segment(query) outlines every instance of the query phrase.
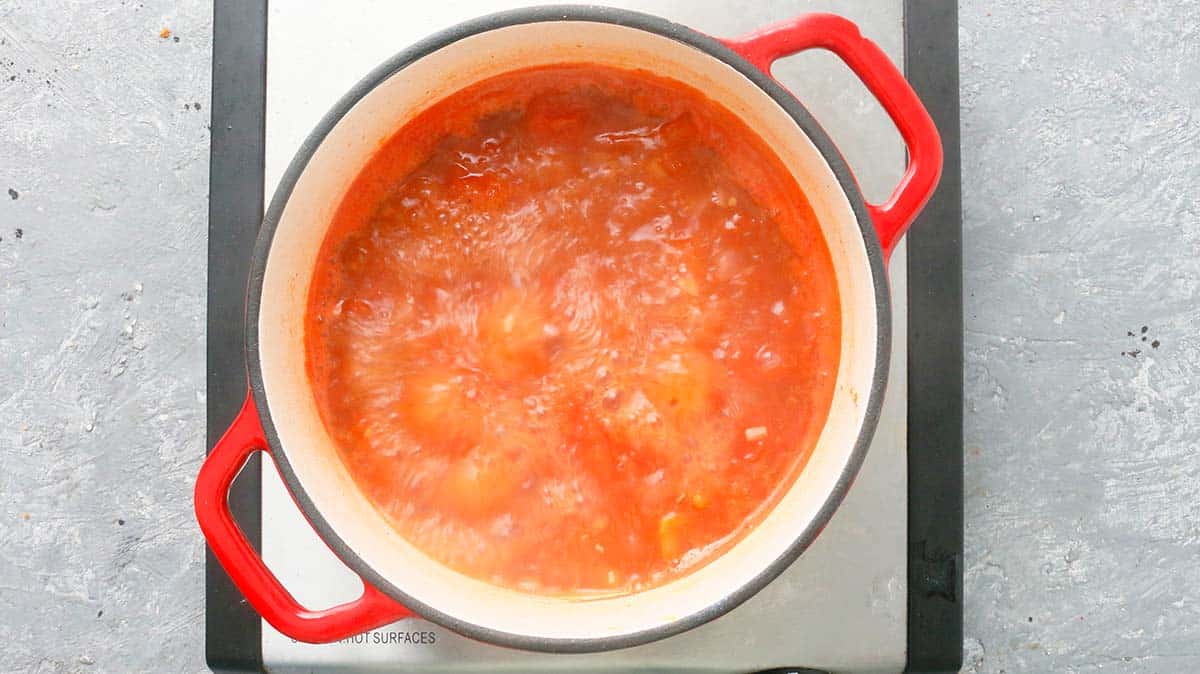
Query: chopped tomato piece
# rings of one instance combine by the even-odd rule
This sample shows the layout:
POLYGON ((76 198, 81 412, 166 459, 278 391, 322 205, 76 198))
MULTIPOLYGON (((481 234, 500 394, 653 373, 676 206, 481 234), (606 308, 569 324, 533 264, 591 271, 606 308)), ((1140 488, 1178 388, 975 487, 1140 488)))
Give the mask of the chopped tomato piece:
POLYGON ((719 381, 720 372, 710 356, 692 348, 676 348, 655 354, 651 361, 651 369, 647 374, 646 391, 656 408, 680 422, 690 422, 712 411, 719 381))
POLYGON ((514 473, 505 456, 487 447, 477 447, 452 465, 438 489, 442 506, 451 512, 456 512, 461 515, 476 515, 503 505, 508 501, 513 491, 519 487, 521 477, 514 473))
POLYGON ((482 435, 484 410, 478 399, 478 393, 473 393, 472 385, 466 377, 448 370, 436 369, 409 377, 401 402, 401 414, 413 432, 435 444, 443 444, 461 451, 480 441, 482 435))
POLYGON ((559 341, 560 329, 551 319, 546 306, 539 298, 519 289, 505 289, 483 312, 478 321, 479 340, 482 350, 482 365, 492 374, 507 379, 542 375, 548 369, 553 348, 559 341))

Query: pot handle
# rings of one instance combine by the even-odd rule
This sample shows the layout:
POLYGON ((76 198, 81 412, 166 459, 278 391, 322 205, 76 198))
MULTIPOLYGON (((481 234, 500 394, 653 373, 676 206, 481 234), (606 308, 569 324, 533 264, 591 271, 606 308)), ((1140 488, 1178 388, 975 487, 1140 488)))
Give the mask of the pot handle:
POLYGON ((304 642, 321 643, 343 639, 412 615, 410 611, 366 582, 362 596, 352 601, 319 611, 309 610, 297 602, 268 568, 233 519, 228 503, 229 488, 251 454, 257 451, 270 452, 253 397, 249 393, 242 409, 230 427, 216 444, 200 469, 195 488, 195 509, 200 528, 214 554, 236 586, 260 615, 284 635, 304 642))
POLYGON ((721 41, 770 77, 774 61, 813 48, 822 48, 834 53, 855 73, 879 102, 898 129, 908 149, 909 162, 905 173, 889 198, 882 204, 867 204, 886 258, 890 258, 893 249, 932 194, 941 175, 943 157, 940 139, 936 126, 916 94, 890 59, 875 43, 863 37, 855 24, 841 16, 825 13, 810 13, 767 26, 747 35, 721 41))

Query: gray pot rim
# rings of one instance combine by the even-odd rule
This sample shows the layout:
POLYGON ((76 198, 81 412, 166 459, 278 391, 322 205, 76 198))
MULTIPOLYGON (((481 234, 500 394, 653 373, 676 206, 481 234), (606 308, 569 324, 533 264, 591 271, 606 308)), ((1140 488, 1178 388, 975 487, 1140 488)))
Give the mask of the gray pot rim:
POLYGON ((423 618, 470 638, 511 648, 558 653, 585 653, 633 647, 672 636, 717 618, 749 599, 786 569, 813 542, 843 500, 865 458, 878 421, 888 372, 891 336, 890 295, 883 252, 860 189, 837 147, 802 104, 775 80, 713 37, 654 15, 611 7, 562 5, 527 8, 486 15, 443 30, 396 54, 366 75, 326 113, 293 157, 274 194, 257 237, 248 280, 244 332, 249 383, 271 453, 285 484, 309 522, 339 558, 361 578, 423 618), (801 128, 829 164, 849 201, 865 243, 875 294, 877 329, 875 368, 862 425, 848 462, 816 516, 788 548, 739 589, 715 601, 702 610, 650 629, 609 637, 558 639, 516 634, 473 623, 420 602, 376 572, 331 527, 302 486, 290 464, 273 423, 259 359, 258 327, 266 262, 279 221, 297 181, 325 137, 361 98, 394 74, 423 57, 472 35, 510 26, 549 21, 581 21, 607 23, 638 29, 671 39, 704 52, 735 69, 769 95, 801 128))

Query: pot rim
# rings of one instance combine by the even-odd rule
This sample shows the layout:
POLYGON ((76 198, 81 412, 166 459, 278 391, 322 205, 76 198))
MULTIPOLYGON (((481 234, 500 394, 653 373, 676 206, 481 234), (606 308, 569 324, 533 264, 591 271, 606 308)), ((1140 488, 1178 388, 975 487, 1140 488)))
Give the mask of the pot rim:
POLYGON ((844 499, 864 460, 877 426, 888 375, 891 343, 890 294, 883 251, 857 182, 834 143, 802 104, 768 73, 761 70, 717 39, 656 15, 604 6, 551 5, 505 11, 471 19, 441 31, 401 51, 372 70, 336 102, 305 139, 281 177, 265 215, 253 251, 247 289, 244 335, 249 383, 271 454, 284 482, 299 508, 324 542, 359 577, 413 611, 418 616, 465 636, 507 647, 558 653, 584 653, 633 647, 678 634, 723 615, 750 598, 778 576, 810 546, 844 499), (704 609, 646 630, 608 637, 560 639, 518 634, 480 625, 446 613, 417 600, 379 574, 346 544, 313 503, 291 466, 272 419, 261 368, 258 329, 266 264, 276 230, 295 186, 313 156, 333 127, 370 91, 417 60, 475 34, 518 25, 553 21, 576 21, 606 23, 640 30, 678 41, 725 63, 761 89, 794 120, 827 162, 849 202, 865 244, 876 304, 876 333, 874 371, 861 426, 848 460, 817 514, 784 553, 769 563, 752 579, 733 592, 712 602, 704 609))

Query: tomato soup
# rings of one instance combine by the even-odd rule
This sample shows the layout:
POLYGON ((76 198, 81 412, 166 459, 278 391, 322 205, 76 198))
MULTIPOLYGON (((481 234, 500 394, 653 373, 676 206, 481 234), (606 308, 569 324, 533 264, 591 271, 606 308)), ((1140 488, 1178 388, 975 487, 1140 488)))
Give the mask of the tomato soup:
POLYGON ((769 147, 736 116, 690 87, 640 71, 580 64, 527 69, 488 79, 441 100, 395 133, 360 172, 339 208, 319 256, 305 322, 308 371, 323 420, 357 485, 403 537, 436 560, 474 578, 527 592, 553 594, 633 592, 664 583, 711 560, 750 530, 790 486, 811 452, 830 408, 840 349, 839 299, 830 254, 804 194, 769 147))

